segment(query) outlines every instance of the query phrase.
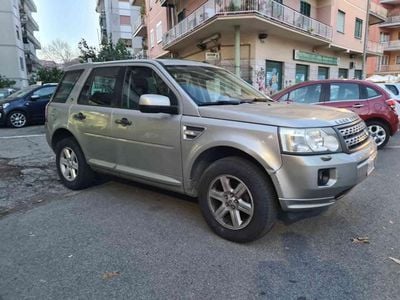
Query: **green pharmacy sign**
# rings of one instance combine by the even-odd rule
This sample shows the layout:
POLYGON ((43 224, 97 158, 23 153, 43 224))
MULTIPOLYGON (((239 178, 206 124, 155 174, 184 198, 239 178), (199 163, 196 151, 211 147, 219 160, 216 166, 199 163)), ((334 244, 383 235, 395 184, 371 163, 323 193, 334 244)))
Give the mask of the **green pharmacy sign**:
POLYGON ((302 51, 298 50, 294 50, 294 60, 309 62, 313 63, 329 65, 333 65, 337 66, 338 64, 338 57, 320 55, 315 53, 302 51))

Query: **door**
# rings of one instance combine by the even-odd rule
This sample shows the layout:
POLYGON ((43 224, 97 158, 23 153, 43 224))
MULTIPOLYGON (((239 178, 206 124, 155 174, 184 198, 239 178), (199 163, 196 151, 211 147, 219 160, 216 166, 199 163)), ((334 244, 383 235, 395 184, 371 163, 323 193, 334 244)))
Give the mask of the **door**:
POLYGON ((139 97, 144 94, 157 94, 169 97, 172 105, 179 105, 176 95, 171 88, 157 71, 149 67, 141 66, 127 67, 122 92, 122 100, 119 109, 114 109, 112 117, 112 134, 118 144, 117 153, 117 170, 135 178, 143 179, 180 188, 182 184, 182 174, 180 132, 181 115, 174 115, 163 113, 143 113, 139 111, 139 97))
POLYGON ((318 67, 318 80, 324 80, 329 78, 329 68, 327 67, 318 67))
POLYGON ((309 69, 308 65, 296 64, 296 72, 295 79, 296 83, 298 83, 303 82, 308 80, 308 69, 309 69))
POLYGON ((45 117, 45 108, 54 92, 56 88, 56 86, 52 85, 54 86, 44 86, 38 89, 34 92, 31 94, 30 98, 26 104, 29 108, 30 114, 31 112, 31 117, 33 121, 44 121, 45 117))
POLYGON ((111 169, 116 166, 116 154, 117 146, 111 136, 111 122, 112 110, 116 103, 119 103, 123 78, 123 67, 100 67, 94 68, 86 81, 76 104, 72 105, 70 109, 69 122, 70 126, 75 134, 89 164, 95 165, 104 168, 111 169))
MULTIPOLYGON (((280 90, 282 89, 282 76, 283 64, 282 62, 276 61, 266 60, 266 64, 265 85, 267 94, 272 95, 276 93, 280 90)), ((259 79, 263 80, 262 79, 262 78, 257 78, 257 82, 261 91, 260 84, 263 84, 263 82, 259 82, 259 79)))
POLYGON ((322 89, 322 84, 310 84, 302 87, 296 88, 298 89, 293 89, 288 95, 286 101, 291 102, 303 104, 317 104, 319 103, 321 99, 322 89))
POLYGON ((329 106, 348 109, 356 113, 361 117, 366 116, 369 112, 368 101, 365 99, 363 87, 356 83, 349 83, 340 82, 334 83, 327 84, 327 91, 325 94, 326 98, 323 104, 329 106))

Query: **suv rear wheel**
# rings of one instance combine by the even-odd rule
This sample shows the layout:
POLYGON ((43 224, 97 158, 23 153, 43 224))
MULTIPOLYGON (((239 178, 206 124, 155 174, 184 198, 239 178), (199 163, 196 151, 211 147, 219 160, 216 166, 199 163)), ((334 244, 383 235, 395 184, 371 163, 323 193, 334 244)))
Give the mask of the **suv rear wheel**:
POLYGON ((91 168, 87 164, 84 155, 80 147, 77 143, 74 138, 66 138, 57 143, 55 148, 57 169, 57 172, 63 184, 67 187, 73 190, 77 190, 85 188, 89 186, 93 182, 94 178, 94 173, 91 168))
POLYGON ((367 121, 366 123, 368 127, 370 134, 376 143, 378 147, 378 149, 381 149, 386 145, 390 138, 390 132, 388 127, 383 123, 379 121, 373 120, 371 121, 367 121))
POLYGON ((24 127, 27 123, 27 118, 25 113, 21 111, 12 111, 8 116, 7 122, 10 127, 16 128, 20 128, 24 127))
POLYGON ((199 202, 203 216, 210 227, 216 234, 226 239, 237 242, 247 242, 255 240, 269 231, 275 223, 277 214, 277 197, 272 184, 265 173, 252 163, 242 158, 236 157, 227 157, 219 160, 210 165, 203 174, 200 181, 199 202))

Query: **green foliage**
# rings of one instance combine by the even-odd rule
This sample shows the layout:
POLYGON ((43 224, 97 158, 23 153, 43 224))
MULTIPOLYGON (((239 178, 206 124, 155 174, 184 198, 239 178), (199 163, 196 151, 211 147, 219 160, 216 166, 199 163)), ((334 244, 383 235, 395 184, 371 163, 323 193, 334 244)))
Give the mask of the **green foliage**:
POLYGON ((79 58, 81 63, 84 63, 89 61, 90 58, 93 62, 98 61, 97 58, 97 52, 95 48, 91 46, 88 46, 87 42, 86 40, 82 38, 80 42, 78 43, 78 47, 80 51, 80 55, 79 58))
POLYGON ((64 73, 61 69, 55 68, 40 68, 37 72, 36 77, 36 81, 40 81, 43 83, 56 83, 60 81, 64 73))
POLYGON ((125 43, 120 39, 115 46, 113 43, 110 35, 110 39, 107 41, 103 41, 100 47, 100 51, 97 53, 95 48, 87 44, 86 40, 83 39, 79 42, 78 47, 81 53, 79 57, 81 62, 88 62, 90 58, 92 62, 110 61, 119 60, 132 59, 132 55, 127 49, 125 43))
POLYGON ((17 83, 13 80, 10 80, 4 76, 0 75, 0 88, 6 88, 14 86, 17 83))

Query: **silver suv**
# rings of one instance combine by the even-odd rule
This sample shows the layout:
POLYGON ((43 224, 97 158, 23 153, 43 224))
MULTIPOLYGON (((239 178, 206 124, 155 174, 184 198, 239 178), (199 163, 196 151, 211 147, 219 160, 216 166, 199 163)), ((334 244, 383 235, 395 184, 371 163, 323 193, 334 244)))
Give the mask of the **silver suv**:
POLYGON ((139 60, 77 65, 67 70, 47 109, 46 129, 48 142, 56 154, 57 170, 63 184, 71 189, 83 189, 92 183, 95 172, 112 174, 198 198, 201 210, 208 225, 221 237, 238 242, 248 242, 261 236, 271 229, 276 219, 278 210, 293 211, 329 206, 369 175, 374 168, 377 152, 376 145, 370 137, 365 124, 356 114, 346 110, 313 106, 274 103, 250 85, 223 69, 202 63, 176 60, 139 60))

